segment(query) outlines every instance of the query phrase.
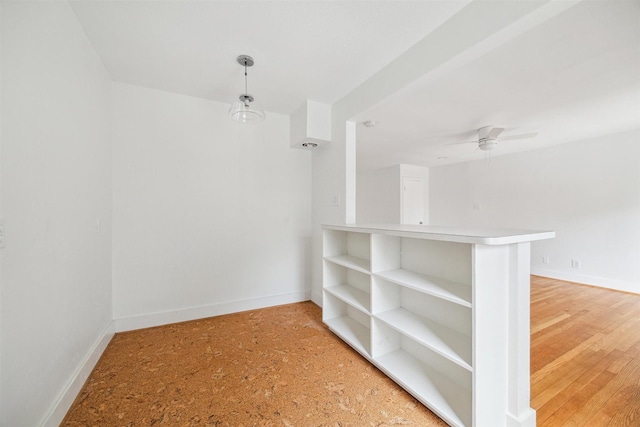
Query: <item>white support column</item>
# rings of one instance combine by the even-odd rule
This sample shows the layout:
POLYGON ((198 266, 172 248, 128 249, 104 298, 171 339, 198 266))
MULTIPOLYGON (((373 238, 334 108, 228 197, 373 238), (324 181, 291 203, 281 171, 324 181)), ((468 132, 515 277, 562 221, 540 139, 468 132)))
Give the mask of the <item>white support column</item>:
POLYGON ((530 242, 509 245, 509 291, 508 336, 508 398, 507 427, 536 427, 536 412, 530 406, 530 242))
POLYGON ((508 388, 507 384, 508 346, 508 293, 509 277, 508 266, 510 255, 507 246, 490 246, 477 244, 472 246, 473 264, 473 356, 473 427, 504 427, 507 404, 508 388))
POLYGON ((352 121, 346 121, 345 164, 345 224, 355 224, 356 220, 356 141, 357 137, 356 132, 356 123, 352 121))

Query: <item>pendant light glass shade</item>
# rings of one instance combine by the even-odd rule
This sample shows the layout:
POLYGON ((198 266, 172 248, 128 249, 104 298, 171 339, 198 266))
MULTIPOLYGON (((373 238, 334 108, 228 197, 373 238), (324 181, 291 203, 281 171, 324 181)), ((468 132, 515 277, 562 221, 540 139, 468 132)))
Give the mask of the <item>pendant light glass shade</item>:
POLYGON ((253 122, 262 120, 265 118, 265 114, 259 103, 256 102, 253 96, 247 93, 247 67, 253 66, 254 62, 253 58, 247 55, 241 55, 237 57, 237 62, 244 67, 245 87, 245 93, 240 95, 232 104, 228 115, 235 121, 242 123, 253 122))
POLYGON ((265 114, 259 103, 257 103, 251 95, 243 94, 238 97, 238 99, 233 102, 229 111, 229 116, 235 121, 242 123, 244 123, 262 120, 265 118, 265 114))

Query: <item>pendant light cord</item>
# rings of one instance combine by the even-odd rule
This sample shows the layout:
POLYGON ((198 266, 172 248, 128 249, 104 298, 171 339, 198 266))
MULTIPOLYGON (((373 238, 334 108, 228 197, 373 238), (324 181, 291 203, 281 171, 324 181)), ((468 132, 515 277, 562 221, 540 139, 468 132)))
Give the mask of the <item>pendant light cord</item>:
POLYGON ((245 74, 245 95, 248 94, 247 83, 247 59, 244 60, 245 74))

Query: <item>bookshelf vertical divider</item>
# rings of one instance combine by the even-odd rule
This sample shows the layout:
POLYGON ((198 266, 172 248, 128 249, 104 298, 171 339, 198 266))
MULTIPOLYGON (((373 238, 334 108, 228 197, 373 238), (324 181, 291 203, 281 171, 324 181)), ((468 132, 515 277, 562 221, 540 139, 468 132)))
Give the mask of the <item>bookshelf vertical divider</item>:
POLYGON ((520 230, 477 230, 424 226, 382 225, 323 225, 323 320, 331 330, 450 425, 464 427, 535 427, 535 411, 529 407, 529 242, 555 237, 553 232, 520 230))

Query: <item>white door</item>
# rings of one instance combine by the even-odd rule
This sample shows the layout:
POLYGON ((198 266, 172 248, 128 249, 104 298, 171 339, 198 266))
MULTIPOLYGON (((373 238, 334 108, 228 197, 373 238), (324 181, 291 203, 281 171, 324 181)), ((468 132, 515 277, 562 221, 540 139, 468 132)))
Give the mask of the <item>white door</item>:
POLYGON ((424 218, 424 199, 423 180, 418 178, 402 177, 402 191, 401 204, 402 224, 423 224, 424 218))

